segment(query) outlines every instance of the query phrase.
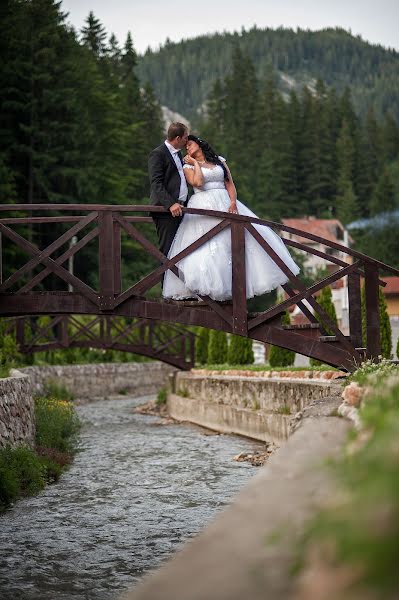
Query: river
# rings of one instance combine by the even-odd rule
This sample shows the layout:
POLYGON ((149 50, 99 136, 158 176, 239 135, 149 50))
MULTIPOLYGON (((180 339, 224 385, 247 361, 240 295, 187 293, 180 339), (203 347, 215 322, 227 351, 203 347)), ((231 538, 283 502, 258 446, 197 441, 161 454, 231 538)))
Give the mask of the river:
POLYGON ((125 589, 132 586, 148 571, 155 568, 202 528, 224 507, 255 472, 255 467, 231 459, 237 453, 260 448, 258 443, 232 436, 207 435, 201 429, 187 425, 162 425, 157 417, 135 414, 132 409, 150 397, 100 401, 76 407, 83 424, 80 439, 80 450, 71 466, 58 483, 49 486, 36 497, 23 499, 0 517, 0 599, 6 600, 114 600, 125 589))

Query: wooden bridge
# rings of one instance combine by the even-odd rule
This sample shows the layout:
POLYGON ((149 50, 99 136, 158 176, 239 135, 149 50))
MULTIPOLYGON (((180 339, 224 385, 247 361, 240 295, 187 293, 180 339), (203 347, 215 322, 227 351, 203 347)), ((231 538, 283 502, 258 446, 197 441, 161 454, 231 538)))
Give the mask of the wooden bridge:
POLYGON ((5 333, 10 334, 15 338, 21 353, 26 354, 41 352, 46 352, 59 349, 78 348, 95 349, 103 351, 112 350, 136 354, 164 362, 183 370, 188 370, 195 366, 195 334, 182 325, 144 319, 127 319, 122 317, 108 316, 91 316, 83 317, 75 315, 57 315, 48 317, 44 320, 31 317, 19 317, 8 319, 5 329, 5 333))
POLYGON ((388 273, 399 275, 399 271, 345 246, 293 228, 264 220, 221 212, 186 208, 185 213, 216 217, 219 221, 212 229, 171 260, 160 253, 154 240, 154 226, 147 212, 164 212, 164 208, 145 206, 28 204, 0 205, 1 262, 0 275, 0 316, 69 315, 99 315, 111 317, 121 316, 131 318, 201 326, 233 333, 280 346, 350 371, 366 357, 378 358, 380 352, 379 286, 384 284, 379 275, 388 273), (179 275, 178 262, 226 228, 230 228, 232 241, 232 274, 233 296, 231 303, 219 303, 206 296, 198 297, 198 303, 165 301, 153 294, 167 269, 179 275), (283 287, 288 298, 260 313, 250 313, 247 308, 245 277, 245 238, 249 235, 253 236, 269 256, 285 273, 290 282, 283 287), (329 276, 307 287, 289 269, 258 232, 254 225, 268 225, 281 234, 290 233, 325 246, 330 252, 323 252, 300 242, 282 237, 286 245, 323 259, 336 269, 329 276), (349 332, 344 333, 332 321, 315 299, 316 292, 346 277, 348 282, 349 332), (298 326, 282 326, 281 314, 293 305, 297 306, 306 318, 306 323, 298 326), (143 273, 139 281, 129 281, 129 262, 135 261, 136 265, 148 264, 149 258, 152 262, 150 272, 143 273), (361 300, 361 278, 365 285, 367 332, 365 341, 362 335, 361 300), (35 244, 36 228, 48 242, 47 248, 40 248, 35 244), (67 269, 66 264, 73 258, 77 261, 76 275, 67 269), (98 274, 98 284, 92 288, 93 273, 98 274), (13 255, 13 265, 7 257, 13 255), (124 235, 126 243, 120 243, 124 235))

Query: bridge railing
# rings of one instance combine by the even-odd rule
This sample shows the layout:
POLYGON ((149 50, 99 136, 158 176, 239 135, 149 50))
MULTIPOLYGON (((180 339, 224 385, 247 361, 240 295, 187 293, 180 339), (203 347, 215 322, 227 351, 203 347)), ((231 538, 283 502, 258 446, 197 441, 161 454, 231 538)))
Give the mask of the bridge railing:
MULTIPOLYGON (((143 231, 141 226, 153 222, 147 213, 166 212, 162 207, 136 205, 50 204, 0 205, 0 231, 2 238, 30 257, 16 268, 8 264, 4 265, 5 276, 0 280, 0 315, 60 313, 131 314, 135 303, 141 302, 159 283, 167 269, 179 276, 178 262, 226 229, 230 229, 232 244, 232 306, 226 306, 206 296, 199 297, 215 318, 208 315, 206 322, 208 326, 256 338, 257 332, 274 322, 279 314, 296 304, 311 324, 321 323, 355 360, 361 360, 362 335, 361 312, 361 278, 365 280, 367 335, 366 354, 375 357, 380 355, 379 286, 384 284, 379 273, 399 274, 398 270, 345 246, 285 225, 261 219, 208 210, 185 208, 184 213, 206 216, 217 219, 211 229, 170 260, 158 250, 152 226, 150 233, 143 231), (247 310, 245 248, 247 235, 252 236, 287 277, 288 281, 284 288, 289 298, 257 315, 250 315, 247 310), (321 258, 334 265, 337 270, 308 288, 287 266, 256 229, 255 225, 266 225, 282 233, 289 233, 340 253, 340 258, 301 242, 282 237, 285 244, 303 252, 321 258), (350 337, 344 335, 316 300, 315 293, 344 277, 348 277, 350 337), (152 259, 154 267, 138 280, 122 287, 122 235, 127 236, 137 252, 141 251, 152 259), (66 268, 68 261, 90 245, 95 240, 99 240, 96 251, 98 275, 98 284, 94 287, 66 268), (43 237, 49 237, 50 241, 46 247, 40 249, 35 243, 34 227, 39 227, 43 237), (57 227, 68 228, 61 233, 48 236, 57 227), (45 282, 50 275, 53 279, 49 290, 45 282), (75 244, 70 245, 74 236, 78 237, 75 244), (74 291, 66 292, 66 286, 74 291)), ((164 318, 165 311, 159 302, 159 308, 151 307, 151 318, 164 318)), ((284 345, 283 334, 274 338, 273 343, 284 345)), ((90 269, 95 264, 92 251, 90 269)))

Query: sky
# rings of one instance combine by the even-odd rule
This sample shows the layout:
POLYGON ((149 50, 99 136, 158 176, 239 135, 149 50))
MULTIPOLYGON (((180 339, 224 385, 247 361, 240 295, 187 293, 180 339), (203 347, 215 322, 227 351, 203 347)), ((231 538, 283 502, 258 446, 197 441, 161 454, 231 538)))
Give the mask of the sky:
POLYGON ((136 51, 142 53, 149 47, 156 49, 168 38, 174 42, 208 33, 227 31, 241 31, 242 26, 249 30, 255 23, 260 28, 269 27, 276 28, 280 26, 316 30, 328 27, 342 27, 370 42, 399 50, 399 0, 201 0, 197 2, 180 0, 62 0, 62 10, 69 13, 68 21, 79 31, 86 17, 91 10, 102 22, 108 32, 113 32, 122 44, 130 29, 136 51))

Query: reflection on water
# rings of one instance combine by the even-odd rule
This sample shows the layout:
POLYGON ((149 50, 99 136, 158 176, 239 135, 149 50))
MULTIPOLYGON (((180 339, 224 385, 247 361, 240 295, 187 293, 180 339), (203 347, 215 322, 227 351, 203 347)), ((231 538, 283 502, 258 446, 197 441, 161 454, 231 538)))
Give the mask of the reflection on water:
POLYGON ((254 473, 253 467, 230 460, 236 453, 253 449, 254 443, 236 437, 206 435, 196 428, 178 425, 160 426, 157 418, 134 414, 131 409, 148 398, 99 401, 77 408, 83 423, 81 438, 82 451, 58 484, 49 487, 37 497, 22 500, 0 517, 0 596, 2 600, 31 600, 112 599, 135 582, 147 571, 157 566, 186 540, 199 531, 232 497, 254 473))

